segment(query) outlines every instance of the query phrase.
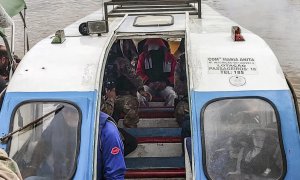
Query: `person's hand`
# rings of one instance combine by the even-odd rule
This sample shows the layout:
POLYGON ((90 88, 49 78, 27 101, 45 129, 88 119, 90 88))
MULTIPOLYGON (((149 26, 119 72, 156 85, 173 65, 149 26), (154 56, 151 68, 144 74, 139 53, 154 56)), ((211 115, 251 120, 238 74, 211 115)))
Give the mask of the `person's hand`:
POLYGON ((159 82, 157 86, 157 90, 164 90, 166 87, 166 82, 159 82))
POLYGON ((138 92, 139 95, 138 96, 140 104, 140 106, 148 107, 149 105, 149 103, 152 99, 152 95, 150 93, 143 90, 142 90, 138 92))
POLYGON ((147 101, 148 102, 152 100, 152 96, 149 92, 143 91, 140 92, 140 93, 144 98, 145 96, 145 98, 147 101))
POLYGON ((154 82, 150 82, 148 85, 149 88, 155 90, 156 84, 154 82))
POLYGON ((4 80, 8 80, 8 76, 4 76, 0 75, 0 79, 1 78, 4 80))
POLYGON ((114 88, 110 90, 107 90, 106 93, 106 98, 109 99, 115 100, 116 99, 116 95, 115 88, 114 88))

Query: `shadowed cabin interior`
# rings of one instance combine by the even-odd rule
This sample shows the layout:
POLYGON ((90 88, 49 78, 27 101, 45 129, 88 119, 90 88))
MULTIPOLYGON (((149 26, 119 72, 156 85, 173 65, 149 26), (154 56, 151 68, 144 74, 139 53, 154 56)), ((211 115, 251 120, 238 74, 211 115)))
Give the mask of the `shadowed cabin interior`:
MULTIPOLYGON (((180 101, 184 101, 188 104, 187 84, 186 77, 187 77, 185 63, 182 63, 180 73, 174 71, 174 84, 169 84, 176 90, 177 97, 174 104, 170 106, 166 105, 164 98, 159 93, 153 94, 146 104, 139 102, 138 109, 139 122, 136 127, 127 128, 124 122, 124 116, 126 116, 126 112, 116 113, 116 101, 114 112, 112 115, 118 124, 118 127, 123 128, 137 139, 138 145, 136 149, 125 157, 127 169, 126 178, 179 178, 185 179, 185 161, 183 149, 181 133, 182 134, 181 122, 177 122, 175 116, 178 115, 174 112, 181 110, 175 110, 176 105, 180 103, 180 101)), ((138 39, 117 39, 112 46, 108 54, 104 74, 102 91, 102 95, 105 97, 106 92, 112 89, 116 89, 117 100, 119 96, 126 95, 129 93, 133 96, 139 96, 140 92, 136 93, 142 88, 131 86, 131 82, 115 76, 120 76, 120 67, 125 65, 117 61, 127 61, 127 70, 131 71, 134 80, 138 81, 137 69, 138 63, 138 59, 152 49, 157 49, 157 47, 152 47, 146 45, 147 39, 142 38, 138 39), (133 90, 133 92, 125 92, 128 91, 133 90)), ((159 38, 164 42, 162 51, 168 52, 174 56, 176 61, 176 66, 180 66, 180 62, 185 61, 184 38, 178 37, 170 38, 159 38)), ((181 111, 189 117, 189 110, 187 104, 181 111)), ((159 55, 157 59, 152 61, 159 60, 159 55)), ((101 104, 103 104, 104 98, 101 104)))

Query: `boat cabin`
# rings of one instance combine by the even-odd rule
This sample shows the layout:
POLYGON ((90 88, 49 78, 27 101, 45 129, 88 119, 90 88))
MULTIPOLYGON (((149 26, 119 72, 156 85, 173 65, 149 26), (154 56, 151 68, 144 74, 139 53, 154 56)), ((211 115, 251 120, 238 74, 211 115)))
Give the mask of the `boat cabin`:
MULTIPOLYGON (((261 38, 211 9, 208 5, 202 4, 202 19, 195 15, 171 13, 167 14, 129 15, 122 17, 112 17, 108 19, 109 31, 100 35, 95 34, 84 36, 78 31, 79 25, 99 18, 101 11, 92 14, 65 28, 65 41, 58 44, 52 44, 53 36, 49 36, 38 43, 25 55, 13 76, 7 88, 0 114, 1 147, 16 161, 24 177, 36 176, 53 179, 97 179, 97 155, 100 110, 106 91, 116 87, 114 83, 107 84, 116 77, 112 74, 118 64, 117 57, 113 55, 116 47, 120 47, 120 43, 132 43, 129 47, 134 48, 136 54, 126 55, 130 67, 137 80, 139 75, 136 70, 142 53, 152 49, 144 46, 147 40, 158 39, 163 42, 164 51, 175 57, 180 45, 184 47, 182 54, 185 64, 182 68, 186 81, 176 92, 185 88, 188 107, 185 111, 189 118, 191 137, 183 139, 183 126, 176 121, 176 104, 166 105, 165 100, 159 93, 149 98, 147 104, 138 103, 139 122, 136 127, 124 127, 124 112, 118 116, 118 126, 136 138, 138 145, 136 149, 125 157, 127 171, 125 175, 126 179, 270 179, 295 179, 300 178, 298 167, 300 167, 300 147, 299 122, 297 117, 296 104, 277 59, 269 47, 261 38), (72 121, 63 121, 61 116, 68 116, 72 121), (52 143, 46 144, 46 139, 52 143)), ((128 88, 125 82, 121 88, 128 88)), ((124 49, 117 50, 124 54, 124 49)), ((175 90, 177 81, 175 77, 175 90)))

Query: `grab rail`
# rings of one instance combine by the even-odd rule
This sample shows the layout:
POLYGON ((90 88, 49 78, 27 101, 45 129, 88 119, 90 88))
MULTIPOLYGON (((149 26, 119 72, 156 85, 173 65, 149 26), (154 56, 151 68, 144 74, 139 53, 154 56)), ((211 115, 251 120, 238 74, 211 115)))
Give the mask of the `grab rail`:
POLYGON ((181 11, 180 9, 180 5, 184 5, 181 7, 192 7, 194 8, 192 12, 191 13, 197 14, 199 19, 200 17, 201 19, 201 0, 110 0, 112 1, 104 2, 104 13, 105 13, 104 17, 107 22, 108 18, 112 16, 121 16, 125 14, 133 14, 140 15, 145 13, 146 12, 151 12, 151 8, 146 7, 150 5, 153 6, 157 5, 157 9, 161 8, 158 5, 164 5, 164 13, 183 13, 187 10, 182 9, 181 11), (130 7, 130 11, 128 11, 124 10, 123 6, 130 7), (179 9, 173 9, 171 8, 175 5, 179 5, 179 9), (197 10, 196 7, 192 6, 191 3, 198 3, 197 10), (108 13, 108 6, 113 6, 112 10, 108 13), (146 8, 144 12, 140 9, 144 6, 146 8), (133 10, 136 9, 136 11, 133 10))

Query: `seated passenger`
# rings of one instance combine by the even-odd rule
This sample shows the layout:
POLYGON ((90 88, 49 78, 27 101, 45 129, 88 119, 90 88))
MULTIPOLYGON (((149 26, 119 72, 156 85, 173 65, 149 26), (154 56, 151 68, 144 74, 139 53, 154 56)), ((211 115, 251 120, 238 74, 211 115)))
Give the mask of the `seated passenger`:
MULTIPOLYGON (((4 90, 7 85, 9 78, 10 70, 10 62, 8 57, 8 53, 6 47, 4 45, 0 45, 0 93, 4 90)), ((15 70, 15 69, 20 61, 21 61, 19 57, 15 55, 13 57, 14 61, 13 64, 13 68, 11 69, 15 70)))
MULTIPOLYGON (((139 56, 137 68, 137 75, 139 75, 143 81, 144 85, 144 90, 152 94, 152 96, 157 94, 164 98, 165 102, 165 106, 174 106, 174 101, 177 96, 173 88, 174 86, 174 74, 176 63, 174 56, 170 53, 161 39, 148 39, 145 44, 144 52, 139 56)), ((139 98, 140 101, 146 101, 146 98, 139 98)), ((142 103, 144 102, 139 102, 142 103)))
MULTIPOLYGON (((146 46, 145 45, 146 41, 150 38, 147 38, 142 40, 138 43, 137 48, 138 54, 139 54, 143 53, 146 49, 145 50, 146 46)), ((163 42, 165 46, 168 50, 169 51, 170 51, 170 47, 168 41, 167 41, 163 39, 161 39, 163 42)))
POLYGON ((231 179, 227 177, 231 177, 233 179, 237 179, 232 176, 238 177, 238 179, 241 179, 240 163, 237 163, 241 158, 244 148, 246 144, 250 143, 250 141, 246 134, 242 133, 237 136, 223 137, 217 141, 213 148, 214 152, 210 158, 209 163, 208 161, 210 167, 208 169, 210 170, 209 175, 214 179, 231 179))
POLYGON ((116 59, 118 57, 122 57, 128 60, 130 63, 134 68, 135 69, 136 67, 138 55, 138 53, 134 43, 132 40, 133 39, 119 39, 121 40, 116 40, 112 46, 112 47, 109 53, 109 61, 116 59))
MULTIPOLYGON (((181 126, 182 122, 183 119, 186 113, 189 113, 189 108, 188 93, 187 82, 186 69, 185 54, 183 53, 178 60, 175 69, 175 80, 174 89, 178 96, 178 97, 175 101, 175 106, 174 115, 179 125, 181 126)), ((180 46, 183 46, 182 43, 184 41, 181 41, 180 46)), ((175 52, 181 51, 183 50, 178 50, 175 52)), ((178 49, 182 48, 183 47, 179 47, 178 49)))
POLYGON ((77 135, 79 119, 79 115, 78 110, 74 107, 65 105, 54 117, 49 126, 45 129, 37 143, 33 151, 31 160, 28 165, 22 173, 24 178, 29 177, 29 179, 65 179, 70 178, 70 174, 73 169, 74 171, 76 160, 76 151, 78 143, 77 140, 77 135))
POLYGON ((243 157, 241 161, 241 171, 246 174, 257 176, 260 176, 276 178, 280 177, 281 171, 279 167, 283 166, 280 163, 279 156, 280 150, 279 143, 276 139, 276 130, 272 129, 264 128, 266 129, 255 129, 251 131, 252 140, 251 145, 247 146, 244 153, 243 157))
POLYGON ((9 60, 7 54, 7 52, 5 46, 1 45, 0 48, 0 89, 1 87, 0 92, 2 92, 6 86, 6 82, 7 84, 10 69, 9 68, 9 60))
POLYGON ((114 88, 117 96, 114 103, 114 111, 113 115, 114 119, 118 121, 122 113, 125 113, 124 120, 124 126, 130 128, 137 127, 137 123, 139 122, 138 109, 139 102, 136 96, 138 87, 142 86, 142 82, 138 80, 133 71, 128 60, 119 56, 118 58, 112 60, 112 62, 108 62, 108 67, 109 67, 106 71, 105 78, 104 76, 105 92, 113 88, 114 88))
MULTIPOLYGON (((78 139, 77 134, 78 129, 79 115, 76 109, 73 107, 64 106, 61 112, 58 113, 43 133, 35 148, 30 162, 24 171, 22 171, 22 175, 28 180, 39 180, 62 179, 70 179, 76 167, 76 151, 78 143, 76 140, 78 139)), ((101 112, 99 126, 99 136, 97 163, 98 167, 98 175, 97 179, 109 179, 124 180, 124 174, 126 170, 124 158, 124 147, 118 130, 112 119, 106 114, 101 112)))
POLYGON ((108 115, 102 112, 101 111, 100 117, 99 128, 99 132, 101 132, 98 137, 98 141, 97 170, 97 180, 123 180, 125 175, 126 167, 124 157, 124 146, 121 139, 120 135, 113 119, 108 115))
MULTIPOLYGON (((102 98, 101 105, 101 111, 109 115, 110 116, 113 114, 114 110, 114 106, 116 97, 116 93, 114 88, 111 90, 107 91, 106 95, 102 98)), ((119 130, 124 146, 124 156, 126 156, 137 148, 137 142, 136 138, 124 130, 120 128, 117 129, 119 130)))

